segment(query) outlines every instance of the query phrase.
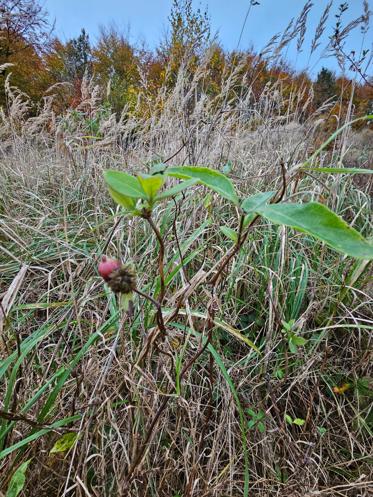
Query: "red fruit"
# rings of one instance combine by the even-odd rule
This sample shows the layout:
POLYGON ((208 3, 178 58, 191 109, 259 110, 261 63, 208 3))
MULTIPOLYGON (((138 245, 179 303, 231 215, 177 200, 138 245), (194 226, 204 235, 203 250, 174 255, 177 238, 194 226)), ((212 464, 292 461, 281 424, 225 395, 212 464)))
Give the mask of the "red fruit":
POLYGON ((108 281, 110 276, 113 272, 117 270, 121 267, 121 263, 119 260, 113 259, 109 259, 105 256, 103 256, 101 261, 98 266, 98 271, 101 277, 106 281, 108 281))

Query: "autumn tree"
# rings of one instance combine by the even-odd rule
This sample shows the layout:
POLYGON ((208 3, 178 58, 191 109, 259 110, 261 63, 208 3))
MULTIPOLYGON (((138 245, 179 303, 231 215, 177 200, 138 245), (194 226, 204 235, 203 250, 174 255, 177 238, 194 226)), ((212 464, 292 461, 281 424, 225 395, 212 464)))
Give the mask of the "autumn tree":
POLYGON ((173 0, 171 11, 169 19, 170 23, 170 34, 162 45, 158 51, 158 55, 165 66, 168 65, 168 69, 167 74, 171 85, 175 82, 177 73, 182 63, 188 62, 189 68, 193 72, 198 63, 199 58, 204 52, 210 41, 211 34, 210 25, 210 20, 207 11, 194 10, 192 0, 173 0))
POLYGON ((134 48, 129 42, 123 34, 118 32, 113 26, 107 29, 102 27, 97 44, 92 53, 93 57, 93 70, 96 81, 98 82, 106 93, 108 101, 115 112, 120 113, 124 106, 133 107, 134 103, 136 102, 140 77, 139 74, 139 59, 134 48))
POLYGON ((0 0, 0 66, 2 66, 0 81, 0 105, 5 105, 6 101, 4 86, 6 76, 12 72, 12 83, 26 93, 36 101, 45 89, 44 79, 42 75, 44 70, 42 58, 42 52, 46 45, 50 34, 50 27, 46 12, 36 0, 0 0))
POLYGON ((198 7, 197 11, 193 9, 192 0, 173 0, 173 3, 169 20, 171 25, 170 49, 182 49, 186 51, 197 53, 205 49, 210 39, 211 32, 210 25, 210 20, 207 11, 202 12, 198 7))
POLYGON ((48 39, 50 28, 48 20, 47 13, 37 1, 33 0, 0 0, 0 56, 2 64, 8 62, 10 57, 16 53, 31 47, 37 50, 42 49, 48 39))

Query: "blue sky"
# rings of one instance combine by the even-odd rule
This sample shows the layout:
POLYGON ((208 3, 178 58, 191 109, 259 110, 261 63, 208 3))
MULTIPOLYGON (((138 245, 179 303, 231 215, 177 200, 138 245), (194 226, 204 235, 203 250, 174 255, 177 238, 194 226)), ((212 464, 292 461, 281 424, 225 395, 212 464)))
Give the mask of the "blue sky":
MULTIPOLYGON (((100 25, 114 25, 128 34, 131 41, 137 43, 145 42, 149 48, 154 48, 165 35, 168 28, 168 17, 173 0, 43 0, 43 4, 56 24, 55 33, 64 40, 78 36, 82 27, 88 32, 93 43, 97 38, 100 25)), ((304 0, 259 0, 260 5, 251 7, 240 41, 240 48, 244 49, 253 46, 259 51, 275 33, 283 31, 292 17, 297 16, 301 11, 304 4, 304 0)), ((195 0, 194 4, 203 8, 207 5, 211 21, 213 32, 217 32, 222 45, 227 49, 233 49, 237 46, 251 0, 195 0)), ((318 21, 329 0, 313 0, 314 4, 309 16, 309 30, 303 53, 297 56, 295 47, 290 47, 285 55, 292 66, 299 70, 307 68, 314 76, 322 65, 338 70, 337 62, 330 58, 319 60, 321 53, 317 52, 310 61, 308 48, 318 21)), ((350 36, 348 49, 359 52, 363 43, 365 48, 372 49, 373 31, 372 26, 364 40, 358 28, 350 36)), ((349 9, 345 15, 345 23, 362 14, 362 0, 349 0, 349 9)), ((330 29, 335 21, 334 16, 343 0, 335 0, 328 25, 330 29)), ((368 0, 369 7, 373 11, 373 0, 368 0)), ((327 41, 326 34, 323 41, 327 41)))

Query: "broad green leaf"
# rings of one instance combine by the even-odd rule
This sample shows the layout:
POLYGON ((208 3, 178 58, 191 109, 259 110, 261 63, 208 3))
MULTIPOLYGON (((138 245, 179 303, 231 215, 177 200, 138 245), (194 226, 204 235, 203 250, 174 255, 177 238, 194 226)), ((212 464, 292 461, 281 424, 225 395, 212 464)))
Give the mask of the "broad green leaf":
POLYGON ((24 487, 26 480, 26 472, 29 465, 31 461, 31 458, 18 467, 14 473, 11 479, 6 493, 6 497, 17 497, 24 487))
POLYGON ((258 426, 258 429, 260 433, 264 433, 265 431, 265 427, 264 423, 260 422, 259 422, 257 426, 258 426))
POLYGON ((254 219, 256 215, 257 209, 268 203, 268 201, 272 198, 275 193, 274 191, 270 191, 266 192, 262 192, 251 196, 247 198, 242 202, 241 206, 243 210, 246 214, 243 225, 245 227, 250 224, 250 222, 254 219))
POLYGON ((289 339, 288 343, 290 352, 294 354, 296 354, 298 350, 297 347, 297 346, 293 341, 292 339, 289 339))
POLYGON ((225 175, 217 171, 205 167, 187 166, 183 166, 181 167, 172 167, 168 168, 165 174, 182 179, 193 178, 198 179, 200 183, 218 193, 225 198, 238 205, 238 199, 232 183, 225 175))
POLYGON ((352 168, 334 167, 315 167, 313 168, 306 168, 303 170, 308 171, 321 172, 325 173, 340 174, 373 174, 373 169, 352 168))
POLYGON ((291 337, 291 341, 297 346, 304 346, 307 342, 308 341, 304 338, 296 335, 294 335, 291 337))
POLYGON ((332 248, 342 253, 356 258, 367 259, 373 259, 373 245, 366 240, 360 233, 350 226, 341 218, 322 204, 315 202, 311 202, 306 204, 277 204, 260 207, 256 212, 276 224, 285 225, 305 233, 309 234, 322 241, 332 248))
POLYGON ((138 179, 124 172, 120 171, 110 170, 104 171, 104 178, 106 182, 110 189, 119 194, 135 199, 147 199, 147 196, 142 187, 138 179))
POLYGON ((191 178, 191 179, 184 181, 183 181, 172 187, 160 193, 155 199, 160 200, 171 197, 176 195, 182 191, 195 184, 199 182, 197 178, 191 178))
POLYGON ((297 425, 298 426, 303 426, 305 424, 305 420, 300 418, 296 418, 293 420, 293 424, 297 425))
POLYGON ((135 208, 136 203, 134 199, 124 195, 115 191, 109 187, 109 192, 114 201, 119 205, 120 205, 131 211, 135 208))
POLYGON ((138 176, 137 178, 147 196, 149 200, 153 200, 157 193, 164 184, 165 178, 159 174, 151 176, 146 175, 138 176))
POLYGON ((235 243, 237 243, 238 237, 237 232, 234 230, 226 226, 221 226, 220 229, 224 235, 235 243))
POLYGON ((268 191, 266 192, 262 192, 251 196, 247 198, 242 202, 241 206, 244 212, 248 214, 257 212, 257 209, 261 207, 265 204, 272 198, 275 193, 274 191, 268 191))
POLYGON ((56 441, 53 447, 50 452, 50 454, 57 453, 65 452, 69 450, 73 447, 77 440, 79 435, 77 432, 70 432, 65 434, 56 441))

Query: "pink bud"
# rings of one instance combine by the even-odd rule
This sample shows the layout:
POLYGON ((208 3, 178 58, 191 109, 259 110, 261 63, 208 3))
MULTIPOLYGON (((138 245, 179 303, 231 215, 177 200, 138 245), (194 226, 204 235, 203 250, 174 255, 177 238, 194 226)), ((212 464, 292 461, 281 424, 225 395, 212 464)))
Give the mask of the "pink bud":
POLYGON ((119 260, 113 259, 109 259, 105 256, 103 256, 101 261, 98 266, 98 271, 101 277, 106 281, 108 281, 111 274, 113 272, 121 267, 121 263, 119 260))

